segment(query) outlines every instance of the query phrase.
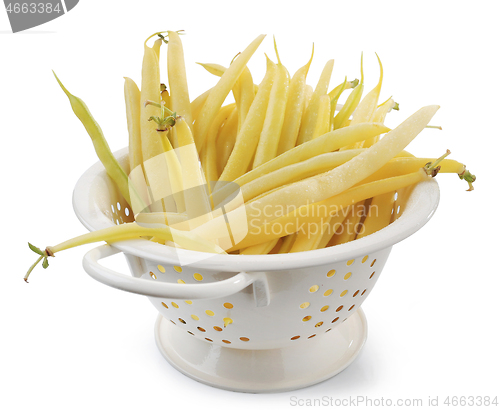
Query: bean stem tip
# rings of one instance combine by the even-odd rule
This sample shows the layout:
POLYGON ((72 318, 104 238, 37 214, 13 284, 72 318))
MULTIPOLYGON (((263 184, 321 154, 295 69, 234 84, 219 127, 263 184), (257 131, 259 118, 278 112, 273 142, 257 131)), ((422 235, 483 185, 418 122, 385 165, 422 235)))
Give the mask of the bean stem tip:
POLYGON ((432 163, 431 162, 427 163, 424 167, 425 172, 432 177, 434 177, 437 175, 441 168, 439 165, 440 162, 449 155, 451 154, 451 150, 447 149, 446 153, 442 155, 442 156, 438 158, 432 163))
POLYGON ((476 180, 476 176, 472 174, 471 174, 469 170, 465 169, 462 173, 458 174, 458 175, 461 180, 465 180, 469 185, 469 189, 465 190, 467 191, 471 191, 475 189, 474 188, 472 184, 476 180))
POLYGON ((38 264, 42 261, 42 266, 45 270, 49 265, 48 261, 48 257, 54 257, 54 253, 51 249, 50 247, 45 247, 47 248, 43 251, 35 246, 28 242, 29 248, 34 252, 39 255, 38 259, 35 262, 29 269, 25 275, 24 277, 24 281, 29 284, 28 279, 31 273, 38 264))

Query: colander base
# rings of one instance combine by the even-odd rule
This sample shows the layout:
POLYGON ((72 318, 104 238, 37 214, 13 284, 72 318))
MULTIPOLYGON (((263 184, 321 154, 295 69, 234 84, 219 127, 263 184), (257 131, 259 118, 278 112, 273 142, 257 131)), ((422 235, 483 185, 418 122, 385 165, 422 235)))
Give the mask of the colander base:
POLYGON ((319 337, 281 348, 265 350, 247 350, 224 347, 200 340, 183 331, 162 316, 158 316, 155 326, 155 339, 160 352, 172 366, 184 374, 195 380, 211 386, 231 391, 251 393, 268 393, 294 390, 313 385, 336 375, 349 366, 359 354, 366 340, 367 334, 367 325, 365 315, 359 308, 353 315, 327 333, 319 337))

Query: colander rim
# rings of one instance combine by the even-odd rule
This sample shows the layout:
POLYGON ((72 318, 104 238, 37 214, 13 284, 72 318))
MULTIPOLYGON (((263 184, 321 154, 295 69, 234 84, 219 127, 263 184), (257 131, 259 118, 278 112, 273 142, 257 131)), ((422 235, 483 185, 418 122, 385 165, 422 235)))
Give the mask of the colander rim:
MULTIPOLYGON (((214 269, 227 272, 245 271, 249 272, 281 270, 303 268, 350 260, 390 247, 416 232, 429 221, 438 207, 440 193, 438 183, 433 179, 418 183, 410 195, 405 210, 398 219, 386 227, 361 239, 332 247, 309 251, 284 254, 260 255, 200 254, 200 252, 178 249, 154 243, 145 239, 138 239, 115 242, 112 246, 127 254, 154 261, 160 264, 175 265, 179 263, 179 253, 184 264, 194 268, 214 269)), ((98 179, 109 179, 102 163, 98 161, 84 172, 77 182, 73 192, 73 207, 76 215, 82 224, 90 231, 113 226, 113 222, 102 213, 97 204, 98 199, 91 196, 91 188, 98 179)), ((120 163, 128 162, 128 146, 113 153, 120 163)))

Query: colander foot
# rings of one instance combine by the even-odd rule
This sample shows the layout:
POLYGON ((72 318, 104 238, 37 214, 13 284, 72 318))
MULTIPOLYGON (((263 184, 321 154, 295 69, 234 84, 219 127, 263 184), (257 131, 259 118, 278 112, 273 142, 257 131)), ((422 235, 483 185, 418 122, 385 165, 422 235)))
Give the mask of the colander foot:
POLYGON ((367 334, 367 324, 363 310, 359 309, 346 320, 321 337, 308 340, 282 348, 263 350, 248 350, 229 348, 205 342, 190 335, 159 315, 155 327, 155 335, 156 343, 161 353, 172 366, 184 374, 195 380, 214 387, 232 391, 252 393, 265 393, 289 391, 313 385, 336 375, 349 366, 359 354, 366 340, 367 334))

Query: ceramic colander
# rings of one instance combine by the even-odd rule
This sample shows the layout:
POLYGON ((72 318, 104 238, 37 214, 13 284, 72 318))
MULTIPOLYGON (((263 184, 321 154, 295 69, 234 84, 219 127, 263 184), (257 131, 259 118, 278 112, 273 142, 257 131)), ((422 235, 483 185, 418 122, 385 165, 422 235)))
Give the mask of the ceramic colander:
MULTIPOLYGON (((340 372, 356 358, 366 339, 366 321, 360 306, 370 293, 379 277, 393 245, 415 232, 427 222, 436 209, 439 199, 439 187, 432 179, 419 184, 406 194, 400 193, 394 205, 394 222, 382 230, 358 240, 334 247, 300 253, 267 255, 209 255, 201 261, 197 252, 177 249, 140 239, 99 246, 84 256, 84 269, 96 280, 122 290, 146 295, 159 312, 155 328, 156 342, 163 356, 177 369, 196 380, 218 387, 236 391, 263 392, 292 390, 322 381, 340 372), (132 275, 118 273, 99 264, 99 260, 119 252, 126 256, 132 275)), ((84 173, 75 187, 73 202, 76 215, 90 231, 134 220, 131 211, 101 165, 97 163, 84 173)), ((128 167, 128 151, 124 149, 114 154, 124 168, 128 167)))

